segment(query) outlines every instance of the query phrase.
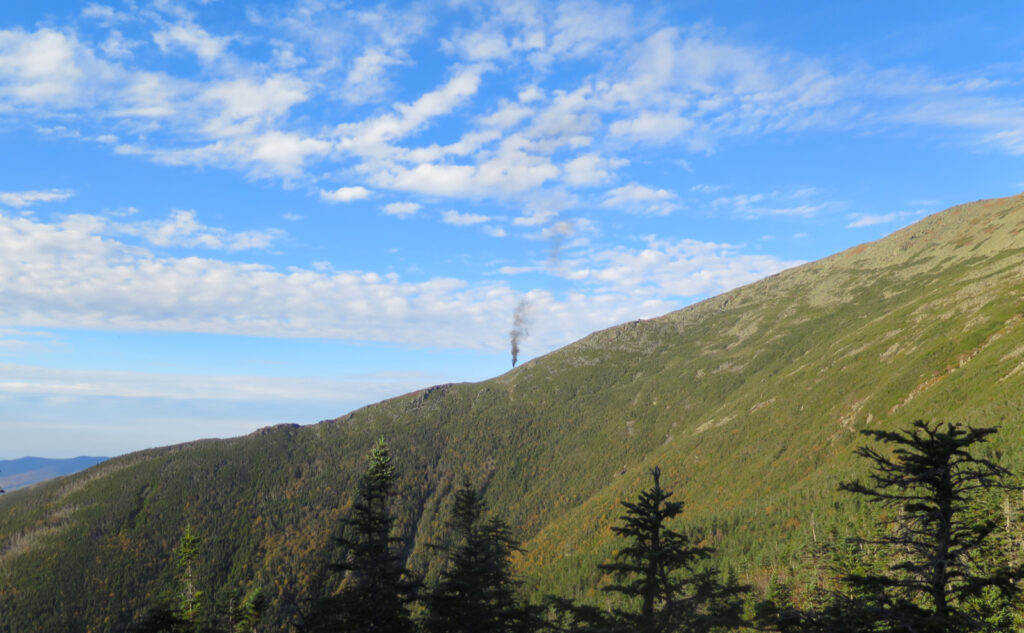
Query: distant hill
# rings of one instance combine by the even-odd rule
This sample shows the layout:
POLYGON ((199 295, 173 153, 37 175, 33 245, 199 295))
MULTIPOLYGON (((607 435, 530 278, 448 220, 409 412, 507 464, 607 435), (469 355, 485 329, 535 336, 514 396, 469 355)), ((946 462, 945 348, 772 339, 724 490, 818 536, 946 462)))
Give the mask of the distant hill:
POLYGON ((0 630, 121 631, 152 599, 173 587, 172 553, 186 523, 202 538, 203 555, 197 578, 212 600, 225 604, 249 586, 262 585, 271 599, 269 630, 287 630, 288 603, 314 582, 329 535, 349 504, 367 452, 381 433, 389 439, 399 472, 398 525, 412 568, 429 571, 437 554, 427 545, 436 540, 455 486, 466 476, 483 488, 486 500, 522 537, 526 551, 516 562, 530 592, 548 592, 596 604, 608 602, 597 567, 619 546, 609 529, 622 512, 619 500, 635 497, 655 463, 662 467, 662 483, 687 504, 682 519, 695 535, 717 548, 718 560, 756 588, 806 563, 805 552, 832 532, 841 537, 852 525, 875 520, 835 489, 863 468, 852 452, 861 443, 860 428, 899 428, 918 418, 1000 426, 1001 430, 986 450, 1019 473, 1024 467, 1024 196, 957 206, 879 240, 784 272, 662 317, 609 328, 484 382, 438 386, 385 401, 315 425, 270 427, 245 437, 194 442, 115 457, 85 472, 0 496, 0 630))
POLYGON ((0 489, 11 491, 28 486, 60 476, 72 474, 86 469, 107 459, 106 457, 95 457, 81 456, 76 458, 56 459, 33 457, 27 457, 11 460, 0 460, 0 489))

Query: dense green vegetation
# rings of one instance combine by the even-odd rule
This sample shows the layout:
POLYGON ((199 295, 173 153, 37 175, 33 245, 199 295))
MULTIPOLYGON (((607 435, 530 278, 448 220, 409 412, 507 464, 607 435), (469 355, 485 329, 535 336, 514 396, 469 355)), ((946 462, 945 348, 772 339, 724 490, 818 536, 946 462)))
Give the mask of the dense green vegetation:
MULTIPOLYGON (((856 458, 860 429, 894 430, 917 419, 957 421, 1002 429, 983 450, 1015 473, 1024 471, 1024 388, 1024 276, 1024 199, 1014 198, 955 207, 881 240, 778 275, 657 319, 613 327, 482 383, 440 386, 383 402, 316 425, 272 427, 243 438, 194 442, 117 457, 76 475, 0 495, 0 630, 122 631, 177 582, 172 558, 187 524, 201 534, 204 555, 195 577, 212 612, 226 612, 253 589, 261 588, 269 601, 264 623, 279 631, 323 576, 332 535, 356 498, 368 448, 384 433, 399 469, 395 480, 394 531, 406 567, 432 582, 442 571, 439 551, 458 484, 467 476, 522 542, 523 551, 511 557, 525 595, 537 603, 547 594, 608 610, 619 603, 599 565, 613 562, 618 543, 612 531, 621 500, 635 497, 656 464, 686 506, 685 536, 716 551, 712 563, 752 588, 753 601, 785 586, 797 606, 809 603, 824 582, 821 570, 846 555, 837 544, 875 524, 872 505, 837 491, 840 482, 864 476, 869 467, 856 458)), ((993 499, 1003 523, 1020 524, 1018 498, 993 499)))
POLYGON ((880 524, 866 534, 847 540, 845 558, 836 558, 814 601, 798 607, 791 593, 777 587, 757 607, 758 621, 764 628, 789 633, 973 633, 1018 631, 1022 612, 1017 583, 1024 571, 1006 537, 1021 530, 1008 521, 1001 526, 992 507, 985 507, 984 498, 1003 492, 1019 492, 1023 488, 1011 482, 1011 473, 992 460, 978 456, 978 449, 996 429, 915 422, 910 429, 894 432, 871 430, 861 432, 891 447, 891 451, 863 445, 856 452, 873 466, 866 484, 858 480, 843 483, 839 489, 865 497, 884 511, 876 515, 880 524), (993 538, 1001 530, 1003 539, 993 538))
MULTIPOLYGON (((401 562, 401 540, 394 537, 391 505, 396 474, 385 439, 380 438, 371 453, 354 502, 336 539, 342 558, 328 567, 338 575, 308 588, 307 608, 285 626, 306 633, 362 632, 375 633, 707 633, 756 630, 795 633, 993 633, 1014 630, 1022 614, 1016 581, 1024 575, 1024 564, 1010 561, 1012 548, 990 546, 999 526, 979 499, 995 491, 1018 491, 1022 488, 1007 481, 1011 473, 974 452, 996 429, 915 422, 911 429, 898 432, 866 430, 861 432, 896 447, 889 456, 868 445, 856 450, 873 464, 870 483, 846 482, 839 489, 865 496, 889 511, 881 516, 882 530, 846 541, 862 553, 878 548, 885 558, 834 566, 817 586, 818 599, 801 606, 788 589, 777 586, 753 606, 752 622, 743 616, 750 587, 738 585, 733 575, 724 578, 709 561, 713 551, 675 530, 683 505, 661 486, 661 468, 652 469, 653 486, 640 492, 637 502, 623 501, 626 512, 611 530, 623 543, 612 562, 598 566, 614 579, 602 588, 623 598, 613 609, 602 609, 547 595, 542 606, 527 604, 511 569, 511 556, 520 547, 502 519, 487 515, 484 500, 466 479, 455 493, 444 543, 434 545, 443 554, 440 572, 426 589, 401 562)), ((178 572, 176 604, 156 603, 131 630, 141 633, 242 633, 259 629, 267 602, 259 588, 225 616, 203 608, 203 593, 194 580, 201 546, 189 525, 174 555, 178 572)))

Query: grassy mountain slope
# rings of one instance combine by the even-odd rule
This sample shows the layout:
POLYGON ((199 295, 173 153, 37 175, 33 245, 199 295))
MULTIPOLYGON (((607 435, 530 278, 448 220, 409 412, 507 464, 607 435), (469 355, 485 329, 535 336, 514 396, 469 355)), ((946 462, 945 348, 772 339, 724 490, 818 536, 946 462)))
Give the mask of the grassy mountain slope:
MULTIPOLYGON (((636 495, 650 466, 661 464, 665 482, 688 505, 684 516, 746 579, 759 584, 769 571, 799 558, 800 548, 849 521, 847 501, 835 493, 836 484, 861 468, 851 456, 861 427, 896 427, 916 418, 954 420, 1004 428, 990 448, 1019 472, 1024 464, 1021 416, 1024 399, 1024 197, 958 206, 880 240, 789 271, 657 319, 611 327, 487 382, 441 386, 383 402, 317 425, 272 427, 246 437, 154 449, 110 460, 84 472, 0 497, 0 625, 16 630, 120 630, 148 600, 169 588, 171 552, 188 521, 204 538, 202 580, 228 598, 252 583, 272 587, 272 596, 287 596, 312 582, 327 535, 346 508, 367 451, 378 434, 386 434, 402 469, 400 511, 411 564, 424 570, 453 488, 465 474, 486 487, 486 498, 519 532, 528 551, 518 563, 531 588, 600 602, 595 564, 609 557, 615 545, 608 528, 620 513, 618 500, 636 495)), ((280 601, 273 615, 284 617, 280 601)))

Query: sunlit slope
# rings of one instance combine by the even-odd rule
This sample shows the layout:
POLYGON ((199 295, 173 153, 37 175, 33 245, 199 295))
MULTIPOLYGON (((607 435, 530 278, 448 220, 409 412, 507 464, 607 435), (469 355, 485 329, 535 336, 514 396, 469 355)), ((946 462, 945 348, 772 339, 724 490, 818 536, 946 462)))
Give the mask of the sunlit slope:
POLYGON ((1018 197, 964 205, 936 215, 887 238, 781 274, 660 319, 598 333, 576 344, 596 351, 612 348, 646 350, 647 359, 634 370, 648 372, 631 405, 646 409, 623 418, 634 421, 621 441, 645 432, 659 442, 634 469, 560 519, 551 522, 531 540, 525 566, 546 569, 538 584, 547 590, 576 579, 575 568, 590 572, 577 586, 583 592, 598 578, 592 567, 612 551, 606 523, 620 513, 615 502, 639 488, 646 469, 658 462, 687 506, 689 516, 727 560, 742 565, 753 581, 769 566, 798 564, 802 547, 850 519, 837 520, 848 500, 836 493, 836 484, 860 467, 849 458, 860 428, 897 427, 917 418, 957 421, 1003 428, 991 447, 1018 470, 1024 470, 1022 426, 1024 363, 1024 199, 1018 197))
POLYGON ((850 457, 860 427, 898 426, 917 417, 1002 425, 996 446, 1011 465, 1024 463, 1020 420, 1024 397, 1024 199, 1017 197, 965 205, 943 212, 884 239, 781 274, 660 318, 607 329, 487 382, 439 387, 383 402, 314 426, 272 428, 247 437, 155 449, 111 460, 87 472, 0 497, 0 624, 17 630, 30 621, 42 630, 119 630, 154 596, 169 588, 171 552, 187 522, 204 538, 204 582, 224 590, 224 601, 252 582, 285 594, 308 583, 328 534, 347 504, 367 451, 377 435, 386 434, 402 469, 400 515, 413 566, 424 568, 449 495, 464 475, 486 487, 486 498, 527 540, 520 566, 533 589, 586 597, 599 579, 594 568, 613 548, 608 527, 619 515, 618 499, 635 495, 648 468, 657 463, 667 472, 664 480, 687 504, 686 517, 721 551, 724 561, 756 580, 767 565, 786 564, 800 545, 824 536, 845 506, 835 484, 858 467, 850 457))

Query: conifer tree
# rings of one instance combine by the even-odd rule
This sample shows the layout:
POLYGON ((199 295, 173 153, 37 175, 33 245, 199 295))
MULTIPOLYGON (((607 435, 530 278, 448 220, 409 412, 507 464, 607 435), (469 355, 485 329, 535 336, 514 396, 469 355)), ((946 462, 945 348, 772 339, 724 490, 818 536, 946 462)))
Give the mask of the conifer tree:
POLYGON ((199 539, 193 530, 191 524, 187 524, 183 535, 175 554, 178 571, 179 590, 176 614, 180 620, 193 628, 197 628, 202 607, 203 592, 197 588, 195 576, 195 567, 196 559, 199 553, 199 539))
POLYGON ((518 584, 511 574, 510 557, 519 547, 506 524, 501 519, 484 517, 485 505, 481 496, 466 482, 456 491, 451 520, 448 524, 451 543, 440 548, 446 555, 445 564, 438 581, 425 598, 426 613, 422 622, 427 633, 514 633, 534 630, 536 619, 530 609, 521 603, 517 596, 518 584))
POLYGON ((139 633, 196 633, 202 630, 201 616, 203 592, 197 588, 195 567, 199 553, 200 541, 191 524, 187 524, 181 539, 173 554, 177 571, 175 580, 178 587, 173 600, 163 600, 148 609, 141 619, 129 629, 139 633))
POLYGON ((360 479, 355 500, 338 536, 334 538, 342 552, 341 560, 330 567, 343 576, 337 594, 326 599, 308 627, 318 631, 343 631, 347 633, 401 633, 412 631, 413 626, 406 606, 413 600, 417 584, 411 580, 400 553, 401 539, 392 535, 395 520, 390 511, 390 500, 395 495, 396 475, 388 445, 382 436, 370 453, 366 470, 360 479))
POLYGON ((888 530, 871 539, 854 539, 856 543, 882 547, 893 562, 884 573, 848 574, 843 580, 856 591, 858 598, 846 601, 842 624, 833 619, 832 628, 839 631, 848 626, 853 614, 860 623, 857 630, 917 633, 946 633, 995 630, 971 610, 971 603, 984 593, 1016 594, 1014 579, 1022 570, 987 561, 981 566, 976 558, 997 527, 997 521, 970 511, 982 492, 1013 487, 1004 480, 1010 474, 999 465, 972 452, 997 429, 964 427, 958 424, 929 424, 919 420, 908 430, 896 432, 866 430, 861 432, 893 448, 891 457, 867 445, 856 450, 857 454, 871 462, 873 471, 867 484, 857 480, 841 484, 840 489, 862 496, 886 509, 888 530))
POLYGON ((613 563, 601 565, 601 569, 612 574, 616 582, 604 588, 639 603, 639 611, 615 610, 618 629, 638 633, 701 632, 725 630, 743 625, 740 595, 747 590, 733 582, 723 584, 719 579, 719 573, 706 562, 712 550, 691 544, 685 536, 671 529, 667 523, 682 512, 683 502, 669 501, 672 493, 661 488, 659 467, 652 469, 653 487, 641 492, 638 502, 621 502, 628 511, 621 518, 622 524, 612 528, 613 532, 629 540, 629 544, 618 551, 613 563))
POLYGON ((242 599, 240 604, 231 610, 232 633, 255 633, 258 624, 262 618, 268 605, 268 601, 262 589, 257 588, 248 592, 242 599))

